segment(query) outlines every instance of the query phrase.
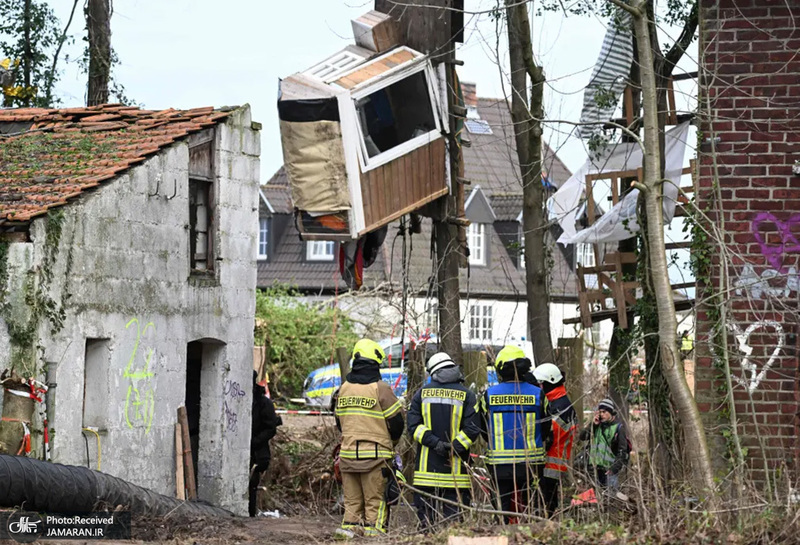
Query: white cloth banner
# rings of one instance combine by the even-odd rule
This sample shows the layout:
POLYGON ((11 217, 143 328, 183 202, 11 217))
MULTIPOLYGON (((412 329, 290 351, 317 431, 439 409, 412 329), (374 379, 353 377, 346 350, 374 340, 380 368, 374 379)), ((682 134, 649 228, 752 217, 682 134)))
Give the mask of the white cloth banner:
MULTIPOLYGON (((618 143, 594 160, 590 158, 549 200, 550 217, 557 220, 563 230, 558 242, 564 245, 578 243, 598 243, 620 241, 631 237, 640 230, 636 215, 636 206, 639 190, 635 188, 629 192, 613 207, 590 227, 579 232, 575 228, 576 217, 580 202, 585 198, 585 178, 586 174, 632 170, 642 167, 642 150, 637 143, 618 143)), ((667 131, 665 138, 665 177, 671 181, 664 184, 664 198, 663 203, 665 224, 673 219, 680 185, 680 181, 690 123, 685 122, 667 131)))

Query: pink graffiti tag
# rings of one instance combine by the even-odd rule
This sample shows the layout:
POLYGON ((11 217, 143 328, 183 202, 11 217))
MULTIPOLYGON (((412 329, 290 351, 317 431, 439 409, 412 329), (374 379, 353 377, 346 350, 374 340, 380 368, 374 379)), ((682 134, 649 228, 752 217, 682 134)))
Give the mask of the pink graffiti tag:
POLYGON ((793 226, 800 227, 800 214, 796 214, 792 216, 785 222, 779 220, 772 213, 766 212, 761 212, 752 220, 752 232, 761 249, 761 253, 765 256, 772 267, 781 273, 785 273, 789 270, 784 266, 784 258, 785 254, 793 252, 800 252, 800 242, 792 231, 793 226), (766 238, 766 234, 761 232, 761 225, 765 223, 771 223, 775 225, 777 231, 780 235, 781 241, 779 245, 768 244, 766 238))

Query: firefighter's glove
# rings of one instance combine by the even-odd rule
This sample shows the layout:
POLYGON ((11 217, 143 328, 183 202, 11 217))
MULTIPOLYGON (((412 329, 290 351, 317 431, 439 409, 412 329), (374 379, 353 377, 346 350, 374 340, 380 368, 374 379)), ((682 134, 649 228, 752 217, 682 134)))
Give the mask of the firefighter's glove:
POLYGON ((451 447, 452 449, 451 443, 443 441, 439 441, 435 447, 434 452, 438 455, 445 458, 449 458, 451 454, 451 447))

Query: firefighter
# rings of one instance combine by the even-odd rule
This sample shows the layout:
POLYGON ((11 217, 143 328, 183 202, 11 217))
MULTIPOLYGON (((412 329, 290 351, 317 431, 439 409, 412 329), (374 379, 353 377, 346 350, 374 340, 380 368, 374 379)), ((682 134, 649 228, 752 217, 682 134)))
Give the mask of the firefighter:
POLYGON ((385 499, 387 478, 394 455, 393 449, 403 433, 404 418, 401 404, 388 384, 381 380, 380 365, 385 358, 384 350, 374 341, 362 338, 354 345, 351 371, 339 390, 335 411, 337 425, 342 433, 340 456, 340 469, 343 483, 345 511, 341 528, 337 530, 337 537, 351 537, 357 534, 378 535, 385 533, 388 519, 388 509, 385 499))
MULTIPOLYGON (((495 366, 500 383, 489 388, 481 398, 481 431, 488 444, 486 463, 494 479, 502 511, 523 513, 536 492, 544 461, 544 439, 549 433, 550 421, 543 421, 543 402, 541 389, 522 378, 530 371, 531 363, 519 346, 507 345, 498 353, 495 366)), ((516 523, 518 518, 504 515, 505 523, 516 523)))
POLYGON ((545 506, 550 516, 559 506, 559 492, 562 479, 567 473, 575 434, 577 429, 577 417, 564 385, 565 381, 561 372, 557 366, 551 363, 543 363, 535 368, 533 375, 543 390, 545 397, 546 415, 550 418, 551 426, 551 432, 546 442, 548 444, 541 485, 545 506))
POLYGON ((459 367, 447 353, 440 352, 431 356, 426 365, 431 381, 414 395, 408 414, 408 432, 418 444, 414 477, 414 486, 425 494, 415 493, 415 502, 422 532, 429 530, 437 523, 438 513, 445 520, 459 519, 461 509, 456 505, 439 501, 434 498, 441 498, 469 506, 471 499, 471 483, 465 464, 469 459, 470 448, 481 432, 475 394, 463 385, 464 378, 459 367))

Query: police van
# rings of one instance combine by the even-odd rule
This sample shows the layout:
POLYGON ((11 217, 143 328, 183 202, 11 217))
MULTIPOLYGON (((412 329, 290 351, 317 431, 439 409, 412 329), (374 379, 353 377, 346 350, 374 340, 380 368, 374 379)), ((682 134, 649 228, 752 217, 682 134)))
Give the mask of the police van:
MULTIPOLYGON (((390 385, 397 396, 402 397, 405 393, 407 386, 407 379, 405 369, 406 362, 412 348, 417 346, 424 347, 425 353, 424 358, 425 362, 430 356, 439 351, 437 336, 427 336, 419 339, 408 338, 402 343, 399 337, 391 337, 377 341, 387 355, 381 365, 382 380, 390 385)), ((332 396, 342 383, 338 364, 332 364, 313 370, 305 380, 303 388, 303 398, 306 405, 323 408, 329 408, 332 396)), ((487 377, 489 385, 497 384, 497 379, 493 364, 495 356, 504 345, 496 342, 467 341, 462 346, 462 352, 483 352, 487 359, 487 377)), ((529 342, 522 341, 512 343, 520 345, 533 362, 532 351, 529 342)))

